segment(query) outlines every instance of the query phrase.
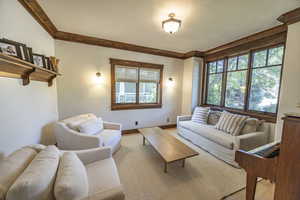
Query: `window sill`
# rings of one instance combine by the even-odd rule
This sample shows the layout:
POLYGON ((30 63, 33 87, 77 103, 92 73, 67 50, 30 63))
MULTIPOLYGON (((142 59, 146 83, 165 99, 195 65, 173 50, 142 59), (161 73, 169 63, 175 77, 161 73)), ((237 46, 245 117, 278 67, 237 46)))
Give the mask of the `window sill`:
POLYGON ((217 110, 221 111, 225 110, 232 113, 244 115, 247 115, 251 117, 257 118, 263 120, 265 120, 267 122, 276 123, 277 119, 277 114, 275 113, 268 113, 252 111, 248 111, 237 109, 228 108, 224 107, 217 106, 205 104, 200 106, 209 107, 213 110, 217 110))
POLYGON ((163 106, 160 104, 114 104, 111 106, 111 110, 127 110, 144 109, 160 108, 163 106))

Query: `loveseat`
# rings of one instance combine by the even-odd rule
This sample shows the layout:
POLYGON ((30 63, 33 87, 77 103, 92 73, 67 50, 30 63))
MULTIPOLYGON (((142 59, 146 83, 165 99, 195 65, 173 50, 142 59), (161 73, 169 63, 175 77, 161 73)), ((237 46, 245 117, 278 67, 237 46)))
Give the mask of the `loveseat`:
POLYGON ((60 151, 54 146, 50 146, 46 147, 41 145, 39 146, 33 145, 19 149, 0 162, 0 200, 54 200, 122 200, 125 198, 119 178, 118 172, 109 147, 77 151, 60 151), (63 161, 64 157, 68 158, 63 161))
POLYGON ((245 121, 245 126, 241 130, 239 135, 235 136, 232 135, 217 129, 215 127, 222 113, 223 112, 217 111, 209 111, 208 117, 207 124, 202 124, 191 121, 192 116, 177 116, 177 130, 179 135, 184 138, 208 152, 218 158, 238 168, 238 165, 235 161, 235 152, 240 149, 247 151, 251 150, 268 143, 269 141, 269 135, 270 123, 263 122, 256 128, 251 127, 251 120, 258 120, 251 118, 245 121))
POLYGON ((89 120, 98 118, 93 114, 83 114, 79 115, 59 121, 54 124, 54 133, 56 140, 58 148, 64 150, 80 150, 101 147, 107 147, 107 146, 111 147, 113 153, 119 149, 121 145, 121 124, 103 121, 103 128, 96 133, 92 134, 83 133, 78 130, 75 125, 80 125, 80 123, 85 122, 89 120))

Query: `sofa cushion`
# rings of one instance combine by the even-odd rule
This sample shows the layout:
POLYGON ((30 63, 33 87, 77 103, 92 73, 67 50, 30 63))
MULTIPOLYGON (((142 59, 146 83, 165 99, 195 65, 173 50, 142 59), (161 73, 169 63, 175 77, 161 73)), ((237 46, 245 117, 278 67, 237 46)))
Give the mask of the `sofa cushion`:
POLYGON ((102 129, 104 130, 97 134, 97 136, 98 136, 102 139, 104 146, 110 146, 116 143, 115 142, 115 141, 119 141, 121 138, 121 131, 117 130, 107 129, 102 129))
POLYGON ((47 148, 39 153, 35 157, 32 161, 24 171, 18 178, 14 183, 9 190, 7 194, 6 200, 38 200, 45 199, 49 200, 53 199, 53 186, 59 161, 59 153, 58 149, 54 146, 48 146, 47 148))
POLYGON ((190 121, 181 121, 180 123, 179 121, 179 126, 189 130, 218 144, 224 147, 229 149, 233 149, 234 143, 234 137, 231 135, 225 133, 225 132, 215 129, 216 128, 212 125, 206 125, 197 123, 190 121))
POLYGON ((217 124, 222 114, 222 112, 220 111, 214 111, 210 110, 208 117, 208 124, 215 125, 217 124))
POLYGON ((56 200, 75 200, 84 198, 88 196, 88 182, 87 173, 85 167, 74 152, 67 152, 62 155, 60 162, 55 183, 55 196, 56 200))
POLYGON ((196 107, 194 111, 192 116, 191 121, 198 123, 205 124, 207 124, 208 115, 209 111, 209 107, 196 107))
POLYGON ((101 118, 93 118, 91 119, 90 119, 78 125, 78 128, 81 133, 85 133, 89 135, 93 135, 101 131, 102 129, 103 131, 103 122, 101 118))
POLYGON ((34 149, 25 147, 26 148, 19 149, 11 154, 0 162, 0 200, 4 200, 7 192, 8 190, 15 181, 19 175, 20 175, 33 159, 37 154, 37 153, 34 149))
POLYGON ((117 187, 121 185, 120 182, 117 169, 114 161, 112 157, 107 159, 102 160, 86 165, 86 167, 89 185, 89 196, 98 193, 117 187))
POLYGON ((38 153, 46 148, 48 146, 41 144, 32 144, 27 146, 25 146, 33 149, 38 153))
POLYGON ((245 120, 249 118, 248 116, 241 115, 235 114, 225 111, 224 110, 218 122, 215 127, 216 127, 216 129, 226 132, 234 136, 236 136, 240 134, 240 132, 244 125, 245 120))
POLYGON ((255 118, 248 118, 245 122, 240 134, 240 135, 256 132, 260 126, 264 123, 264 120, 260 120, 255 118))

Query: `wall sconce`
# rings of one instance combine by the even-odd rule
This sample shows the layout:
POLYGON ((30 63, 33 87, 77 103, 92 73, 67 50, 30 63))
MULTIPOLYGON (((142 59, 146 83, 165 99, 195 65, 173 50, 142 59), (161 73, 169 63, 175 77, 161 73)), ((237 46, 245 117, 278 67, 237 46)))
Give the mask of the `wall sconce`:
POLYGON ((95 82, 98 84, 103 83, 104 79, 101 73, 99 72, 96 73, 95 82))
POLYGON ((172 77, 168 78, 167 85, 167 86, 171 86, 170 87, 175 85, 175 82, 173 78, 172 77))

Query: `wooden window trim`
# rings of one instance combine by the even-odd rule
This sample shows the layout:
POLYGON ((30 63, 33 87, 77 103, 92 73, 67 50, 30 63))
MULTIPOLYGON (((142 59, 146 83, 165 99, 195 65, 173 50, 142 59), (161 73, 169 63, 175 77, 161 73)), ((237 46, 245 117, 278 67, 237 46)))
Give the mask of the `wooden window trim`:
MULTIPOLYGON (((205 83, 202 88, 202 95, 203 93, 201 106, 209 107, 213 110, 217 110, 221 111, 225 110, 234 113, 238 114, 247 115, 260 119, 266 120, 268 122, 276 123, 278 111, 280 94, 281 88, 283 71, 285 54, 286 47, 285 47, 285 43, 279 43, 277 44, 250 49, 249 51, 244 51, 239 53, 235 53, 229 56, 221 57, 217 58, 214 60, 205 60, 203 67, 203 83, 205 83), (280 45, 284 47, 283 57, 282 64, 274 65, 268 65, 268 61, 266 61, 266 66, 257 68, 266 68, 274 66, 281 66, 280 84, 278 96, 277 100, 278 104, 277 105, 276 113, 262 112, 249 109, 249 101, 251 89, 252 72, 254 68, 251 66, 253 65, 254 53, 259 51, 266 50, 273 48, 280 47, 280 45), (228 59, 234 57, 242 56, 243 55, 249 55, 248 65, 248 69, 242 69, 247 71, 246 89, 244 109, 230 108, 225 106, 225 101, 226 87, 227 83, 224 79, 227 75, 228 59), (207 101, 207 93, 208 89, 207 87, 209 78, 208 77, 209 73, 208 64, 212 62, 218 61, 219 60, 225 60, 225 64, 224 68, 227 70, 223 72, 222 95, 223 100, 220 105, 214 105, 206 103, 207 101)), ((243 71, 241 70, 234 70, 237 71, 243 71)), ((268 58, 268 52, 267 54, 267 60, 268 58)))
POLYGON ((164 65, 158 64, 141 62, 128 60, 124 60, 112 58, 110 58, 111 70, 111 110, 119 110, 140 109, 146 109, 161 108, 162 106, 162 98, 163 78, 163 69, 164 65), (115 92, 116 92, 115 83, 116 83, 115 78, 115 66, 118 65, 131 67, 144 68, 160 69, 160 80, 158 84, 161 87, 157 88, 157 99, 157 103, 139 103, 139 92, 140 75, 139 77, 140 70, 138 70, 138 80, 136 90, 136 103, 116 103, 115 92))

